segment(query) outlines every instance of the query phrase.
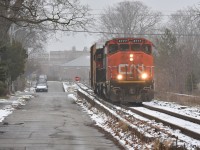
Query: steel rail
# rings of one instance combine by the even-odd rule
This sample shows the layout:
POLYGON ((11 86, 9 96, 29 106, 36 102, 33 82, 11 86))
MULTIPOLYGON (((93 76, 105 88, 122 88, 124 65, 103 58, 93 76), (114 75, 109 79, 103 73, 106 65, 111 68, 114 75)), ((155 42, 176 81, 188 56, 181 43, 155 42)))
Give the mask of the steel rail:
POLYGON ((195 132, 186 128, 179 126, 179 125, 168 122, 160 118, 153 116, 149 114, 147 114, 141 111, 137 110, 132 107, 128 107, 124 108, 127 109, 141 116, 142 116, 151 120, 155 120, 157 122, 162 122, 164 125, 169 126, 173 129, 179 129, 181 132, 182 133, 190 137, 195 139, 200 140, 200 133, 195 132))
POLYGON ((143 107, 148 108, 148 109, 158 111, 172 116, 185 120, 195 123, 200 125, 200 120, 195 118, 184 115, 170 111, 168 111, 168 110, 155 107, 147 105, 148 104, 143 104, 143 107))

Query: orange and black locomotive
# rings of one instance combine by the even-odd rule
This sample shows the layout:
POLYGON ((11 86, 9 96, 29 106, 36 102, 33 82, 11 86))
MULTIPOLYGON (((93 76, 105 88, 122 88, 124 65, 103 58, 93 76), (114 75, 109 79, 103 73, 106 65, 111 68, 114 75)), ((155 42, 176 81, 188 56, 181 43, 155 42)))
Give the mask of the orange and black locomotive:
POLYGON ((90 52, 91 61, 90 76, 91 86, 94 90, 95 93, 108 99, 114 102, 120 102, 124 103, 129 102, 139 102, 139 103, 152 100, 154 96, 154 79, 153 81, 154 73, 154 68, 152 52, 153 43, 145 38, 117 38, 110 40, 105 43, 101 46, 95 44, 91 47, 90 52))

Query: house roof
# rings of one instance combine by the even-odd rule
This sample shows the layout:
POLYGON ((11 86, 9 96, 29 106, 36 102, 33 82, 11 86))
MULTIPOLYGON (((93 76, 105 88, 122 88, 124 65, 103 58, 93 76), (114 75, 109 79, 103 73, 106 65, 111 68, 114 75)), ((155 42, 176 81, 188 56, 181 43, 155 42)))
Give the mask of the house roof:
POLYGON ((60 65, 63 67, 89 67, 90 65, 90 56, 82 56, 80 57, 75 59, 67 63, 60 65))

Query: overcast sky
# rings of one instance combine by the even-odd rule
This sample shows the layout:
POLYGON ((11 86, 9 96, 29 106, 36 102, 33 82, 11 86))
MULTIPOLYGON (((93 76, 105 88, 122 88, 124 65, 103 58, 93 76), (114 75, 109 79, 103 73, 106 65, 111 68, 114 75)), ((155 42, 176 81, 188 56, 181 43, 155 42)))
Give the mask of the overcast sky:
MULTIPOLYGON (((83 50, 84 47, 90 48, 91 45, 95 43, 98 39, 97 35, 95 34, 79 33, 77 33, 74 35, 67 36, 67 35, 63 33, 58 33, 60 34, 55 35, 55 38, 50 39, 48 43, 47 42, 46 50, 49 51, 58 51, 71 50, 72 47, 75 46, 77 50, 83 50)), ((168 15, 178 10, 186 8, 190 6, 196 6, 200 5, 200 0, 137 0, 142 2, 147 6, 151 8, 151 10, 158 11, 168 15)), ((119 2, 125 1, 123 0, 79 0, 81 1, 81 3, 89 5, 90 8, 93 9, 93 14, 100 14, 102 10, 110 6, 116 5, 119 2)), ((131 1, 135 1, 133 0, 128 0, 131 1)))

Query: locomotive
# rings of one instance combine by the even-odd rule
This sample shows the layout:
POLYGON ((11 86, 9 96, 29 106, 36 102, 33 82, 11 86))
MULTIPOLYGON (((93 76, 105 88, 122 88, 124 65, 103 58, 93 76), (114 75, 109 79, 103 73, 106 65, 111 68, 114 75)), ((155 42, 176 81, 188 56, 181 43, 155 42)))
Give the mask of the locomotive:
POLYGON ((152 52, 153 44, 152 42, 144 38, 114 38, 104 43, 100 46, 96 43, 90 47, 90 82, 91 86, 96 94, 114 102, 126 103, 131 102, 141 103, 147 101, 151 101, 154 97, 154 68, 152 52))

